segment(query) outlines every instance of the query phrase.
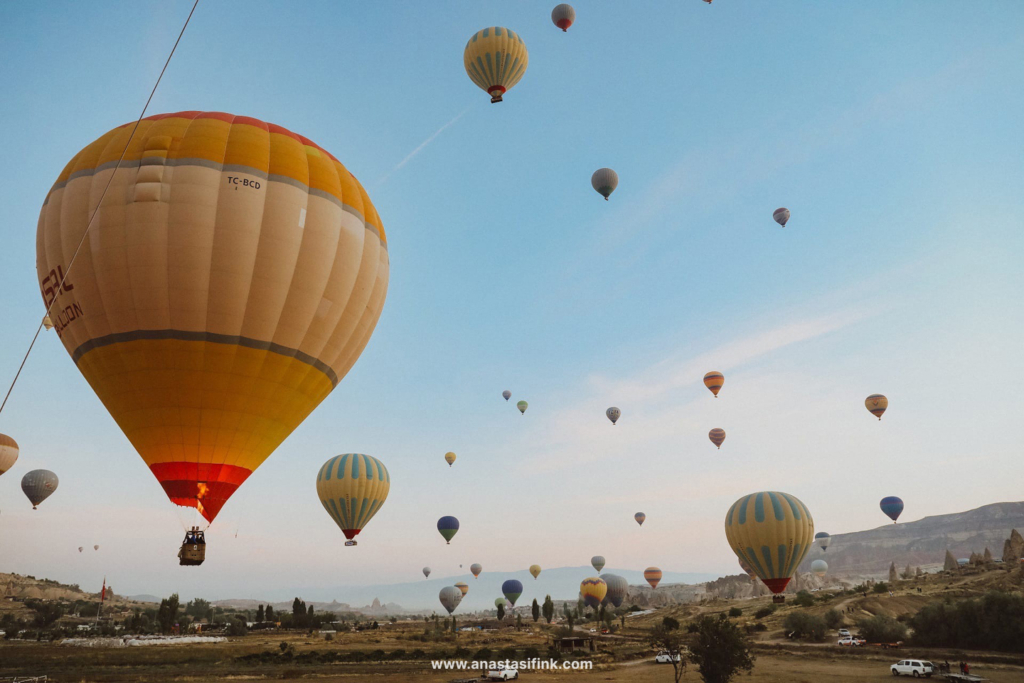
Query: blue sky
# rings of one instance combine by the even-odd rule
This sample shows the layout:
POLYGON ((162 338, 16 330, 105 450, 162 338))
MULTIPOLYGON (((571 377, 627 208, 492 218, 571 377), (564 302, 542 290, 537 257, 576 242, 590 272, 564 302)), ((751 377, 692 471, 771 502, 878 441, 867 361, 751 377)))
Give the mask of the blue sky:
MULTIPOLYGON (((811 508, 819 529, 836 533, 880 526, 879 498, 900 494, 908 520, 1021 497, 1021 415, 1022 277, 1024 8, 1020 3, 888 2, 576 2, 577 24, 563 34, 548 19, 553 2, 319 3, 203 2, 148 111, 221 110, 280 123, 329 149, 366 185, 388 230, 392 280, 380 325, 354 371, 227 504, 210 533, 210 559, 198 573, 176 566, 179 516, 52 334, 40 340, 0 424, 23 448, 18 467, 0 478, 0 569, 93 585, 105 574, 118 591, 254 598, 270 588, 407 581, 428 564, 440 575, 474 561, 509 572, 530 566, 578 566, 600 553, 616 568, 734 572, 735 560, 721 531, 725 511, 738 496, 767 487, 793 493, 811 508), (354 451, 376 455, 390 467, 392 495, 353 549, 341 547, 342 536, 314 496, 315 471, 331 455, 354 451), (461 50, 474 31, 497 23, 519 31, 531 52, 529 71, 498 106, 464 75, 461 50), (30 511, 19 489, 20 476, 36 466, 56 470, 62 486, 37 512, 30 511), (621 184, 608 203, 590 189, 590 174, 602 165, 617 169, 621 184), (463 529, 447 547, 433 526, 445 513, 459 516, 463 529), (880 424, 862 408, 865 395, 888 394, 891 408, 880 424), (726 385, 716 402, 699 381, 711 368, 726 372, 726 385), (794 215, 785 230, 772 223, 771 212, 784 204, 794 215), (705 437, 712 426, 729 433, 720 452, 705 437), (609 404, 624 411, 616 428, 603 417, 609 404), (76 547, 95 543, 103 552, 79 557, 76 547), (450 449, 460 457, 450 470, 441 457, 450 449), (642 530, 631 519, 638 509, 649 516, 642 530)), ((0 175, 0 378, 11 378, 43 310, 34 273, 35 225, 44 196, 69 157, 104 132, 136 117, 190 7, 190 2, 72 4, 39 2, 0 9, 0 124, 6 133, 0 175)))

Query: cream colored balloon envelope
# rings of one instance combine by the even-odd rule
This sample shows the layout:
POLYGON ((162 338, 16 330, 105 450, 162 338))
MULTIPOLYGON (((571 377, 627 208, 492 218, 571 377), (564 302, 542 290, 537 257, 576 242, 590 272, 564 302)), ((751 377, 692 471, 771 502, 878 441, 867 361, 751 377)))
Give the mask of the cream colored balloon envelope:
POLYGON ((377 323, 387 290, 389 265, 386 237, 377 212, 363 188, 339 161, 312 141, 271 123, 223 113, 190 111, 148 117, 140 123, 116 173, 114 169, 134 125, 111 129, 76 155, 57 178, 41 209, 37 234, 37 273, 48 315, 72 359, 174 503, 198 509, 210 522, 238 487, 339 383, 360 355, 377 323), (108 181, 110 186, 71 271, 67 268, 108 181))

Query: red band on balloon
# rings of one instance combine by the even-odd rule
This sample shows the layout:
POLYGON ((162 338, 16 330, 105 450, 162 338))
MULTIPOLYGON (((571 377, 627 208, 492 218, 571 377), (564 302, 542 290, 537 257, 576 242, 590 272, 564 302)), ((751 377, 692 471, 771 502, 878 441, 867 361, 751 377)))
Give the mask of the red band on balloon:
POLYGON ((251 473, 251 470, 233 465, 180 462, 167 462, 150 465, 151 470, 164 489, 171 501, 180 506, 197 508, 208 521, 212 522, 220 510, 230 497, 251 473))

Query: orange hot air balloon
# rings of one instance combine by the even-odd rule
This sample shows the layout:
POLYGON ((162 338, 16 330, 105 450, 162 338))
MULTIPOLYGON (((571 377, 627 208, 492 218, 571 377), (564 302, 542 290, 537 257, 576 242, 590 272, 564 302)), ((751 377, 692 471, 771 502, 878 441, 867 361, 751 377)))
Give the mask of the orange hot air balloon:
POLYGON ((67 352, 174 503, 195 508, 211 522, 231 495, 337 385, 360 356, 379 318, 388 285, 389 256, 380 217, 360 184, 342 164, 317 144, 280 126, 225 113, 189 111, 148 117, 139 124, 116 127, 78 153, 58 177, 42 205, 37 232, 37 270, 44 302, 67 352), (89 222, 103 186, 110 185, 71 271, 68 264, 89 222), (117 160, 132 137, 116 173, 117 160))
POLYGON ((865 407, 875 416, 881 421, 882 417, 888 406, 888 400, 884 395, 878 394, 871 394, 865 401, 865 407))
POLYGON ((726 433, 723 429, 719 428, 715 428, 709 431, 709 437, 710 441, 714 444, 720 449, 720 448, 726 437, 726 433))
POLYGON ((724 376, 722 373, 715 371, 706 373, 703 380, 705 385, 713 394, 716 398, 724 383, 724 376))
POLYGON ((662 572, 659 568, 651 566, 644 570, 644 579, 655 589, 661 580, 662 578, 662 572))

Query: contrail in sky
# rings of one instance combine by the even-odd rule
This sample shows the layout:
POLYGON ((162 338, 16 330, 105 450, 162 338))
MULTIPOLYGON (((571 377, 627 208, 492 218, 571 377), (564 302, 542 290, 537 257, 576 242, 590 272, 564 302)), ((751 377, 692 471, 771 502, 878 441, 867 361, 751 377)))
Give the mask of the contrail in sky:
POLYGON ((404 158, 392 169, 377 181, 376 185, 380 187, 393 174, 402 168, 427 146, 432 142, 445 130, 454 124, 466 114, 471 109, 468 107, 451 120, 442 126, 411 152, 404 158))

